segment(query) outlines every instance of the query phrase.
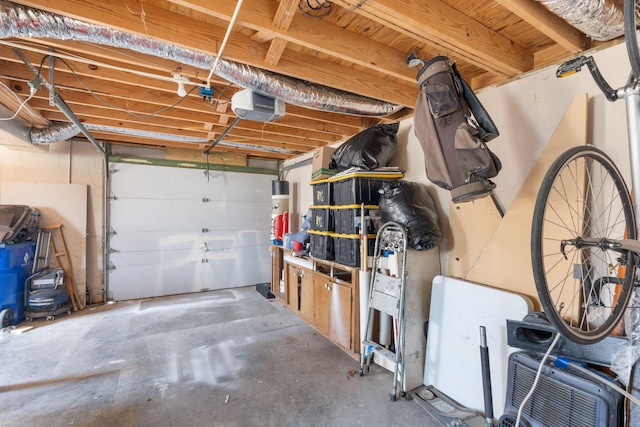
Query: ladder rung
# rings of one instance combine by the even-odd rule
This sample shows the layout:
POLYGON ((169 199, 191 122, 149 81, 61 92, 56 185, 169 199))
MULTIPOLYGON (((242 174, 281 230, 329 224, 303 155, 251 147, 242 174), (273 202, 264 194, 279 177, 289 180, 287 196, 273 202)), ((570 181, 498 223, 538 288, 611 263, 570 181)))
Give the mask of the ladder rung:
POLYGON ((371 354, 377 354, 382 357, 395 363, 396 358, 396 354, 387 349, 382 345, 371 340, 364 340, 362 343, 364 348, 372 347, 371 354))

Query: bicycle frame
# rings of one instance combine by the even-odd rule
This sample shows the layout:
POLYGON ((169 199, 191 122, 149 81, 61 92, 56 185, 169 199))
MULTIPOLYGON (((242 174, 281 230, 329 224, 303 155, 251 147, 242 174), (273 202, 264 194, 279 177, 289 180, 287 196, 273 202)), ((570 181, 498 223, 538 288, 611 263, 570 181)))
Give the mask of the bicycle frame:
MULTIPOLYGON (((634 78, 632 73, 626 85, 616 90, 611 87, 602 76, 592 56, 580 56, 561 65, 556 72, 556 77, 563 77, 580 71, 582 66, 587 66, 595 82, 609 101, 613 102, 624 98, 625 104, 627 129, 628 133, 628 144, 631 172, 632 186, 631 191, 633 204, 634 220, 637 232, 640 232, 640 80, 634 78)), ((621 251, 631 251, 640 256, 640 242, 633 239, 598 241, 594 239, 582 239, 578 241, 563 241, 563 247, 567 245, 600 246, 621 251)))
MULTIPOLYGON (((630 78, 630 82, 624 87, 617 91, 619 97, 624 98, 625 102, 629 152, 630 159, 632 186, 631 192, 632 194, 634 217, 636 226, 636 230, 640 230, 640 88, 639 86, 640 82, 636 79, 630 78)), ((640 253, 640 245, 633 244, 629 246, 629 250, 633 250, 636 254, 640 253)))

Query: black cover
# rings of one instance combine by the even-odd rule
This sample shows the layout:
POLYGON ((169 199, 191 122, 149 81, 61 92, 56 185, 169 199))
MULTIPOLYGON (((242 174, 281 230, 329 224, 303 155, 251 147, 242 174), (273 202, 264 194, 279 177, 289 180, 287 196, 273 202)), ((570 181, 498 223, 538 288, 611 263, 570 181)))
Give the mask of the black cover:
POLYGON ((385 222, 393 221, 403 225, 407 228, 407 244, 409 248, 420 250, 427 250, 436 247, 440 242, 442 235, 439 225, 439 218, 433 200, 424 187, 417 183, 399 180, 385 182, 381 188, 382 194, 379 201, 379 205, 382 217, 385 222))
POLYGON ((69 295, 66 289, 60 288, 61 289, 45 290, 36 292, 29 295, 27 299, 27 308, 34 311, 45 311, 56 310, 69 300, 69 295))
POLYGON ((381 124, 375 125, 353 136, 344 143, 333 153, 329 168, 335 170, 342 171, 355 167, 365 170, 369 170, 387 166, 395 153, 397 145, 397 135, 399 123, 381 124))

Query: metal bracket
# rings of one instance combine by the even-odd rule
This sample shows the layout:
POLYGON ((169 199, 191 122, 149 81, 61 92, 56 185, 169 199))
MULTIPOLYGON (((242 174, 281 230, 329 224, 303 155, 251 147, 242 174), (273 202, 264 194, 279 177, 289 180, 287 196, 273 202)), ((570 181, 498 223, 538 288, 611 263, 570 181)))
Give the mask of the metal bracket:
MULTIPOLYGON (((55 59, 56 59, 54 55, 49 55, 49 81, 50 85, 49 92, 49 106, 55 106, 55 59)), ((49 48, 50 53, 54 51, 53 48, 49 48)))

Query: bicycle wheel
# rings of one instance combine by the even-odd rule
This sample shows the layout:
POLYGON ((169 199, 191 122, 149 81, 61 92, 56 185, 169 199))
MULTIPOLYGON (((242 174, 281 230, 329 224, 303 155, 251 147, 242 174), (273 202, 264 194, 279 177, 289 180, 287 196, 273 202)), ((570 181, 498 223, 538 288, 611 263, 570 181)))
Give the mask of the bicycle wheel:
POLYGON ((637 30, 636 24, 638 20, 638 14, 640 11, 640 7, 635 0, 624 0, 623 12, 624 16, 624 27, 627 50, 632 69, 633 75, 636 78, 640 78, 640 53, 638 49, 638 38, 636 28, 637 30))
POLYGON ((579 146, 567 150, 553 163, 545 176, 536 200, 533 217, 531 246, 533 272, 538 295, 543 309, 549 320, 563 336, 579 344, 590 344, 602 340, 615 328, 623 314, 631 295, 634 273, 634 255, 628 251, 620 252, 611 249, 606 243, 626 238, 635 239, 636 233, 633 210, 628 190, 622 177, 610 158, 594 146, 579 146))

